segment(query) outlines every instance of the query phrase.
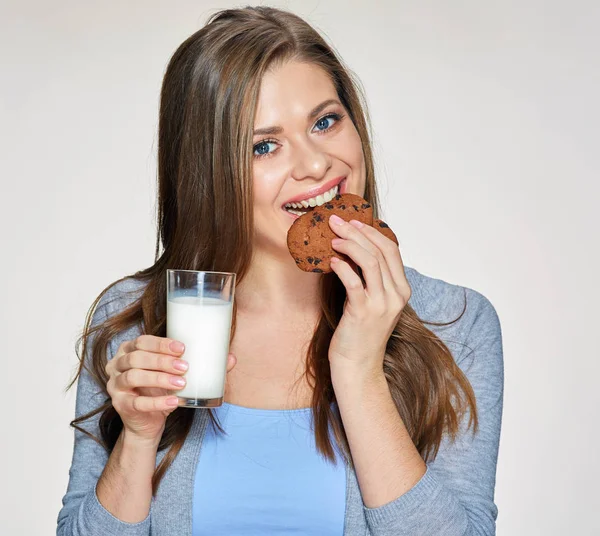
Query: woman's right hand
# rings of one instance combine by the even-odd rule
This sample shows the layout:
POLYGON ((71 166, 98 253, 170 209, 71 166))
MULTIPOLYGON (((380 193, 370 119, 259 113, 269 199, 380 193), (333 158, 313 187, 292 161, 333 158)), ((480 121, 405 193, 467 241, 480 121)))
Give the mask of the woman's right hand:
MULTIPOLYGON (((164 430, 166 419, 177 407, 177 390, 181 390, 185 384, 186 362, 179 358, 183 353, 183 344, 171 339, 149 335, 142 335, 131 341, 124 341, 119 347, 115 356, 108 361, 105 369, 108 375, 107 391, 111 398, 113 406, 123 421, 124 429, 133 437, 142 441, 158 444, 164 430), (183 380, 184 385, 176 385, 175 380, 183 380), (184 368, 176 368, 183 363, 184 368)), ((227 373, 235 366, 236 358, 229 353, 227 365, 227 373)))

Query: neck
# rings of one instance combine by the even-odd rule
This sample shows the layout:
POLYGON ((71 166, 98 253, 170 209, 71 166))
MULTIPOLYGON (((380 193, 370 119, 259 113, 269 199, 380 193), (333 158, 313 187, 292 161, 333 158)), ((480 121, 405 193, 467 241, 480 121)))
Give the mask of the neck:
POLYGON ((305 272, 299 269, 290 257, 277 257, 256 251, 253 256, 248 272, 236 287, 235 296, 238 312, 265 315, 286 315, 289 319, 290 313, 311 314, 320 312, 320 303, 319 286, 322 275, 305 272))

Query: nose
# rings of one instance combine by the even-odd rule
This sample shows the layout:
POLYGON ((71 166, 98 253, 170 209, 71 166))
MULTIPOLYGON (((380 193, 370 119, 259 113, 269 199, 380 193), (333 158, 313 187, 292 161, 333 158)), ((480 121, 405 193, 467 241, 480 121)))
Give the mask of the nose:
POLYGON ((295 150, 295 159, 291 174, 295 180, 303 180, 309 178, 316 180, 321 180, 326 176, 328 171, 331 166, 331 157, 316 144, 312 143, 310 139, 296 145, 295 150))

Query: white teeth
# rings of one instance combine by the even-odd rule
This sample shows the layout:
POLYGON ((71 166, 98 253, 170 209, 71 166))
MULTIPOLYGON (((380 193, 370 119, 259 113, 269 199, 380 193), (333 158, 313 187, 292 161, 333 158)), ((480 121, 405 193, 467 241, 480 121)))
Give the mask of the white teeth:
POLYGON ((298 202, 288 203, 284 206, 290 212, 301 215, 306 212, 300 211, 295 211, 291 209, 298 209, 319 206, 332 200, 338 193, 339 188, 337 185, 331 189, 323 194, 319 195, 314 198, 306 199, 298 202))

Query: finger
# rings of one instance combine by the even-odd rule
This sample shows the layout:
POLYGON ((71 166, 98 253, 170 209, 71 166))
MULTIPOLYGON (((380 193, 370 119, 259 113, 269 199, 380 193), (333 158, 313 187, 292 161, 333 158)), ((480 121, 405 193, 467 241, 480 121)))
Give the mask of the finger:
POLYGON ((178 405, 179 401, 177 397, 172 395, 151 397, 149 396, 140 396, 132 395, 131 400, 131 406, 132 410, 140 412, 147 412, 171 410, 175 409, 178 405))
POLYGON ((135 345, 134 341, 126 340, 120 344, 115 355, 113 357, 108 359, 105 365, 105 371, 108 377, 113 376, 113 371, 120 357, 127 353, 135 350, 135 345))
POLYGON ((127 352, 131 352, 135 350, 139 350, 175 356, 179 356, 185 351, 185 345, 180 341, 164 337, 159 337, 151 335, 141 335, 129 342, 133 343, 133 348, 130 344, 125 347, 127 352))
POLYGON ((346 289, 347 298, 352 305, 359 307, 363 305, 366 299, 366 295, 364 289, 362 281, 359 276, 350 266, 347 262, 337 258, 338 257, 332 257, 330 264, 332 269, 338 276, 346 289))
MULTIPOLYGON (((370 251, 373 255, 377 257, 381 266, 383 282, 386 289, 397 289, 397 284, 389 266, 387 256, 382 248, 382 244, 380 240, 374 240, 375 235, 368 231, 362 232, 363 229, 368 229, 375 230, 374 228, 357 220, 351 220, 348 225, 354 228, 357 234, 351 235, 354 240, 370 251), (365 243, 369 245, 366 248, 365 243)), ((377 231, 377 235, 382 236, 389 241, 389 239, 377 231)), ((393 246, 398 249, 395 243, 392 242, 393 246)))
POLYGON ((119 345, 117 352, 113 358, 108 360, 105 366, 106 373, 110 376, 114 367, 116 370, 118 360, 125 355, 139 350, 166 354, 178 357, 184 352, 185 346, 181 342, 176 340, 148 335, 140 335, 135 339, 125 341, 119 345))
POLYGON ((376 243, 370 239, 370 237, 361 232, 359 225, 366 226, 357 220, 351 220, 351 222, 347 222, 330 217, 330 226, 335 233, 342 238, 354 241, 369 253, 375 257, 379 262, 384 289, 390 290, 396 288, 396 286, 384 255, 376 243))
POLYGON ((186 382, 185 378, 157 371, 151 371, 133 368, 127 370, 123 373, 118 375, 115 379, 115 387, 119 390, 126 391, 130 391, 135 388, 142 387, 153 387, 174 390, 179 390, 183 388, 186 382))
POLYGON ((155 353, 139 350, 134 350, 115 359, 114 370, 121 373, 133 368, 151 370, 157 370, 177 374, 184 374, 187 370, 187 362, 174 356, 155 353))
POLYGON ((398 288, 402 289, 408 287, 408 282, 405 275, 404 266, 401 255, 400 250, 398 245, 390 239, 371 226, 363 224, 353 219, 351 225, 369 239, 374 245, 378 247, 384 257, 392 278, 398 288))
POLYGON ((357 243, 366 250, 378 260, 383 285, 383 289, 387 291, 392 290, 396 290, 397 287, 383 252, 364 235, 355 229, 356 233, 352 234, 349 239, 357 243))
POLYGON ((332 239, 332 246, 335 250, 345 254, 358 264, 362 270, 363 277, 365 278, 367 293, 372 297, 376 297, 383 296, 384 292, 383 280, 381 267, 378 259, 367 251, 354 241, 349 239, 332 239))

